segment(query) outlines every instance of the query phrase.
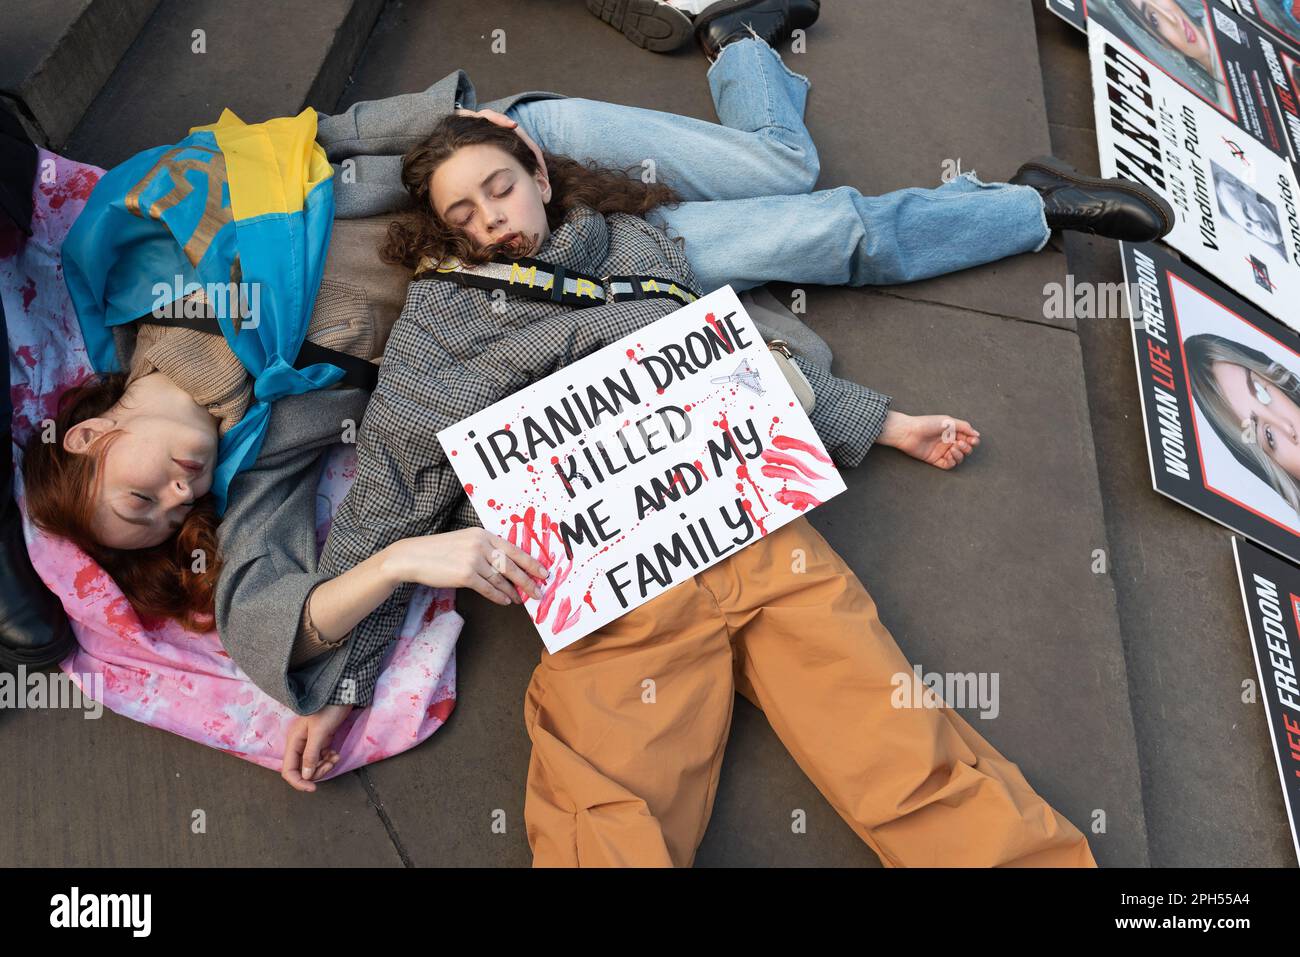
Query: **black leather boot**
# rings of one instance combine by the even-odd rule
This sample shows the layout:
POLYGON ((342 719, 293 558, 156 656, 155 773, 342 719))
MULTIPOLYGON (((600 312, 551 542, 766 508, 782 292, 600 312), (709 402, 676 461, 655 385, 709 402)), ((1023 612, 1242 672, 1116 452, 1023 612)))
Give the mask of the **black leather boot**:
POLYGON ((669 4, 652 0, 587 0, 587 7, 591 13, 622 32, 626 38, 638 46, 653 52, 667 52, 678 49, 690 40, 694 26, 689 16, 669 4))
MULTIPOLYGON (((48 590, 32 566, 23 536, 21 517, 13 496, 12 408, 9 401, 8 362, 0 355, 0 666, 16 669, 21 664, 30 669, 49 666, 62 660, 73 648, 75 639, 60 600, 48 590)), ((3 311, 0 306, 0 342, 8 343, 3 311)), ((0 228, 14 228, 8 223, 2 223, 0 228)))
POLYGON ((1073 166, 1053 157, 1040 157, 1025 163, 1009 181, 1013 184, 1031 186, 1042 195, 1048 226, 1053 229, 1069 229, 1130 242, 1154 241, 1168 234, 1175 224, 1175 213, 1168 202, 1149 188, 1122 178, 1103 179, 1083 176, 1073 166))
POLYGON ((720 0, 700 12, 695 21, 695 35, 706 55, 713 61, 726 43, 751 36, 750 28, 770 46, 775 47, 789 38, 794 29, 806 29, 817 20, 820 10, 820 0, 720 0))

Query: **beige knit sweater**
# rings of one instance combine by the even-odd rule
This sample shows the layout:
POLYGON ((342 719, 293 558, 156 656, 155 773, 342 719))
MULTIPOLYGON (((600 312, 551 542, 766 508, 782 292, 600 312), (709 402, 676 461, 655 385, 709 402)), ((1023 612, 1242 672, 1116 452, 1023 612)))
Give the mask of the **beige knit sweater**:
MULTIPOLYGON (((153 372, 162 372, 220 420, 219 432, 222 436, 240 421, 252 402, 252 380, 223 337, 190 329, 137 322, 135 344, 130 360, 128 383, 153 372)), ((316 344, 375 361, 376 328, 363 290, 348 284, 323 278, 306 336, 316 344)), ((290 660, 290 667, 296 667, 339 645, 342 640, 328 643, 321 640, 305 604, 290 660)))

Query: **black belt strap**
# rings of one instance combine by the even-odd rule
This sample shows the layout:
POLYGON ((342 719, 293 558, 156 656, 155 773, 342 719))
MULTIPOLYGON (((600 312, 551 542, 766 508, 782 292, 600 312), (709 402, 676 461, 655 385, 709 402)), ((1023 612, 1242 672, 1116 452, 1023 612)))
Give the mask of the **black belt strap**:
MULTIPOLYGON (((378 367, 373 363, 354 355, 325 347, 305 339, 292 366, 298 370, 317 363, 328 363, 343 369, 344 376, 340 384, 373 392, 378 379, 378 367)), ((187 328, 225 338, 217 319, 214 315, 194 316, 177 315, 169 316, 159 316, 151 313, 141 317, 138 321, 156 325, 187 328)), ((171 312, 183 312, 183 302, 172 303, 171 312)))
POLYGON ((673 279, 650 275, 615 275, 596 277, 530 256, 517 259, 495 258, 487 265, 493 275, 475 271, 478 267, 438 270, 426 258, 415 271, 415 279, 440 279, 468 287, 493 290, 502 289, 519 296, 581 308, 588 308, 614 302, 666 297, 685 305, 699 297, 697 293, 673 279), (550 281, 539 281, 539 272, 550 281))

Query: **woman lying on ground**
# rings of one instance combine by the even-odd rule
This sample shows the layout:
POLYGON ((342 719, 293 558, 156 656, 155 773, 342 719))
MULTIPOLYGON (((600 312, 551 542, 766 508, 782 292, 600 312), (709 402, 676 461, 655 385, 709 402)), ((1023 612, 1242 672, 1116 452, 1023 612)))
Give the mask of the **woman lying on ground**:
MULTIPOLYGON (((343 670, 349 630, 380 604, 399 615, 415 584, 446 588, 468 587, 501 604, 523 601, 518 591, 546 578, 546 569, 527 553, 480 528, 466 499, 447 532, 435 521, 423 523, 424 531, 391 539, 340 574, 316 568, 314 491, 322 457, 351 423, 360 423, 363 444, 368 393, 343 387, 278 399, 258 461, 231 481, 225 518, 219 522, 209 495, 219 440, 249 406, 250 380, 222 338, 189 329, 167 328, 140 321, 135 340, 121 339, 125 372, 93 377, 66 394, 54 419, 55 442, 33 442, 23 458, 30 516, 41 528, 74 541, 111 574, 140 616, 174 619, 194 628, 218 627, 227 651, 262 690, 316 721, 301 724, 290 737, 309 757, 295 771, 314 766, 348 707, 322 707, 349 677, 356 683, 356 702, 368 701, 372 685, 343 670), (209 560, 195 569, 194 550, 201 550, 209 560)), ((518 222, 529 242, 473 227, 423 217, 396 228, 389 258, 409 262, 417 249, 461 256, 470 264, 506 250, 540 249, 570 214, 588 221, 616 215, 657 250, 640 271, 681 273, 688 268, 677 246, 639 216, 676 198, 671 190, 546 154, 548 200, 518 222)), ((521 203, 524 185, 540 197, 538 158, 515 133, 482 119, 459 119, 470 153, 496 154, 509 169, 511 185, 489 184, 511 204, 521 203)), ((883 409, 872 428, 888 427, 879 439, 949 469, 971 448, 966 433, 953 431, 944 443, 942 417, 913 418, 883 409)), ((361 313, 340 324, 336 297, 324 287, 307 333, 311 342, 374 359, 375 337, 361 313)), ((619 321, 626 332, 682 303, 651 299, 619 321)), ((605 329, 605 339, 589 338, 584 352, 619 336, 605 329)), ((820 409, 830 409, 832 400, 817 392, 820 409)), ((815 387, 821 370, 804 365, 815 387)), ((294 782, 308 791, 315 786, 298 777, 294 782)), ((427 189, 413 190, 427 204, 427 189)))
MULTIPOLYGON (((533 747, 524 813, 535 865, 690 865, 707 824, 736 690, 767 712, 784 743, 841 815, 886 863, 1094 866, 1085 837, 1031 789, 1016 767, 949 709, 894 707, 892 676, 910 669, 857 578, 801 515, 563 649, 541 657, 523 708, 533 747), (639 690, 646 675, 655 676, 658 703, 647 709, 639 690), (787 566, 796 552, 809 556, 809 566, 795 574, 787 566)), ((385 255, 417 270, 359 432, 357 478, 333 520, 320 560, 321 574, 345 576, 370 567, 350 584, 325 581, 308 598, 310 617, 325 641, 348 636, 346 666, 329 706, 309 718, 308 765, 353 706, 366 706, 410 595, 406 560, 388 553, 395 542, 479 519, 437 436, 460 420, 677 310, 697 290, 697 277, 681 248, 643 214, 676 198, 667 187, 586 168, 566 157, 547 156, 544 171, 519 137, 482 118, 451 116, 404 159, 403 178, 417 205, 410 219, 395 225, 385 255), (494 267, 522 257, 544 274, 603 285, 598 305, 555 300, 553 291, 486 282, 494 267), (654 278, 659 294, 617 295, 610 277, 654 278)), ((816 397, 808 417, 837 467, 855 467, 877 441, 886 441, 944 469, 958 465, 980 441, 970 424, 944 415, 909 418, 889 410, 890 399, 795 356, 816 397)), ((490 567, 484 576, 507 595, 520 583, 490 567)), ((559 575, 572 571, 541 544, 543 561, 559 575)), ((807 195, 809 216, 819 200, 807 195)))

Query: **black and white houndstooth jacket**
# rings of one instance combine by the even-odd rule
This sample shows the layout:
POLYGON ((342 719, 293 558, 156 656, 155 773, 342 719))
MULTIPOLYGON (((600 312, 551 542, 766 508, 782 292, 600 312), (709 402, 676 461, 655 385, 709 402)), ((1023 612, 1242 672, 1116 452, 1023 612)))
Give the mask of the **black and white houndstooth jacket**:
MULTIPOLYGON (((358 474, 354 485, 334 518, 318 571, 335 578, 397 540, 482 525, 438 440, 436 433, 567 365, 678 309, 681 303, 665 298, 613 302, 583 309, 519 296, 493 297, 493 291, 466 287, 437 278, 412 282, 405 305, 388 341, 375 388, 358 432, 358 474)), ((704 295, 681 248, 660 229, 640 217, 624 213, 600 214, 586 206, 572 209, 536 257, 593 276, 636 274, 662 276, 704 295)), ((794 357, 814 389, 815 403, 809 418, 837 465, 851 468, 860 462, 882 429, 890 398, 831 374, 821 366, 794 357)), ((348 659, 329 701, 333 704, 369 705, 386 647, 397 635, 414 586, 406 582, 355 628, 345 647, 348 659)))

